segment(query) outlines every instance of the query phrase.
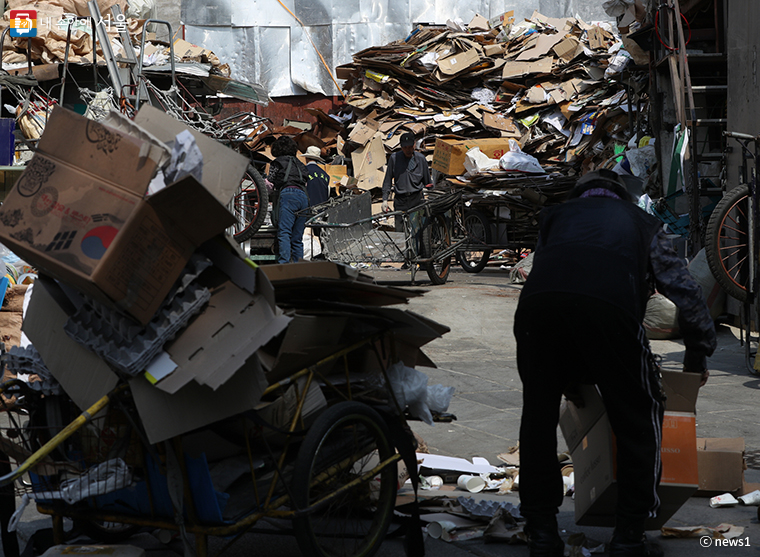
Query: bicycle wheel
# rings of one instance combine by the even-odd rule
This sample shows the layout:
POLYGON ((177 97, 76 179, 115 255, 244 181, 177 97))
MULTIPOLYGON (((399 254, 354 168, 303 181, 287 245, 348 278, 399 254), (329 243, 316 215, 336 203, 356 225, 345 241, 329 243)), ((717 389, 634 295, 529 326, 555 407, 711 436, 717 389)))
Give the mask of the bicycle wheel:
POLYGON ((231 229, 230 232, 236 241, 241 243, 249 239, 257 232, 264 222, 268 206, 268 190, 263 178, 253 166, 249 165, 247 171, 240 184, 229 208, 231 213, 235 216, 236 222, 231 229))
POLYGON ((464 271, 472 273, 478 273, 486 267, 492 251, 488 249, 477 249, 478 244, 486 245, 491 242, 491 231, 489 219, 482 212, 475 210, 469 210, 464 213, 463 221, 468 243, 476 249, 457 251, 457 260, 464 271))
MULTIPOLYGON (((444 214, 438 214, 432 216, 430 223, 422 230, 422 236, 423 258, 429 258, 434 257, 440 252, 447 249, 451 244, 451 240, 448 226, 444 214)), ((426 269, 428 275, 432 283, 437 285, 444 284, 447 280, 451 266, 451 256, 447 256, 439 261, 434 261, 427 264, 426 269)))
POLYGON ((729 190, 716 206, 708 220, 705 245, 707 262, 715 278, 728 294, 742 302, 746 301, 748 294, 749 267, 751 260, 748 250, 749 189, 747 185, 741 185, 729 190))
MULTIPOLYGON (((294 470, 293 495, 297 508, 307 508, 324 497, 347 485, 376 464, 389 458, 395 453, 386 424, 376 411, 364 404, 356 402, 341 402, 326 410, 310 428, 296 458, 294 470)), ((298 545, 304 555, 319 557, 369 557, 377 552, 389 526, 394 506, 397 487, 397 470, 395 464, 385 467, 373 481, 359 483, 336 497, 318 506, 311 512, 292 519, 298 545)))

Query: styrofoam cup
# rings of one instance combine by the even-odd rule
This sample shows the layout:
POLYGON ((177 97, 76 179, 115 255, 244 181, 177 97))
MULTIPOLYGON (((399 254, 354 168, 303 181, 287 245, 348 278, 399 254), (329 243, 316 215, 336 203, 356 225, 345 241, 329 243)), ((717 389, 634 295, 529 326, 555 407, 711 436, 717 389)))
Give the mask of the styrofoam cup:
POLYGON ((721 495, 710 498, 710 507, 715 508, 719 507, 730 506, 738 504, 738 500, 730 493, 726 493, 721 495))
POLYGON ((467 475, 458 476, 457 485, 460 489, 468 491, 472 493, 478 493, 482 491, 486 486, 486 482, 480 476, 467 475))
POLYGON ((436 521, 434 522, 430 522, 427 527, 427 531, 431 538, 435 539, 439 539, 445 532, 449 532, 456 529, 456 524, 452 522, 448 521, 436 521))
POLYGON ((760 505, 760 490, 756 490, 749 493, 738 497, 739 502, 744 505, 760 505))

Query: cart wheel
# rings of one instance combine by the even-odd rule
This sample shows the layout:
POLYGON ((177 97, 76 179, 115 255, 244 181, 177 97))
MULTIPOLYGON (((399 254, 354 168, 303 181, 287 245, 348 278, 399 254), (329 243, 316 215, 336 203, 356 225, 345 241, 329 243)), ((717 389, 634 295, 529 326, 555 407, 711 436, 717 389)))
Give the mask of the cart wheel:
POLYGON ((241 182, 229 207, 230 212, 235 216, 236 222, 230 230, 235 241, 241 243, 249 239, 257 232, 264 222, 268 206, 268 190, 263 178, 253 166, 249 165, 246 173, 241 182))
POLYGON ((727 192, 712 212, 707 225, 705 249, 707 262, 717 282, 725 289, 727 293, 742 302, 747 301, 750 257, 748 251, 748 240, 749 190, 747 185, 740 185, 727 192))
MULTIPOLYGON (((365 472, 395 454, 386 424, 378 413, 367 405, 356 402, 341 402, 326 410, 310 428, 300 449, 294 466, 293 495, 297 508, 307 508, 326 496, 345 486, 365 472)), ((369 557, 377 552, 389 526, 394 507, 397 487, 397 473, 395 464, 386 467, 370 482, 359 483, 341 495, 315 508, 312 512, 293 518, 293 524, 298 545, 304 555, 320 557, 369 557)))
POLYGON ((114 522, 108 522, 96 519, 76 519, 73 527, 94 540, 102 543, 111 544, 119 543, 128 539, 139 532, 142 528, 141 526, 114 522))
POLYGON ((476 249, 461 251, 457 251, 457 260, 464 271, 472 273, 478 273, 486 267, 492 251, 488 249, 477 249, 478 244, 488 245, 491 241, 491 234, 490 223, 488 219, 482 212, 475 210, 469 210, 464 213, 463 221, 468 243, 472 245, 476 249))
MULTIPOLYGON (((449 230, 444 214, 433 215, 430 224, 424 228, 422 234, 423 257, 428 258, 433 257, 438 253, 450 247, 451 241, 449 230)), ((437 285, 444 284, 447 280, 451 266, 451 255, 439 261, 429 263, 425 268, 432 283, 437 285)))

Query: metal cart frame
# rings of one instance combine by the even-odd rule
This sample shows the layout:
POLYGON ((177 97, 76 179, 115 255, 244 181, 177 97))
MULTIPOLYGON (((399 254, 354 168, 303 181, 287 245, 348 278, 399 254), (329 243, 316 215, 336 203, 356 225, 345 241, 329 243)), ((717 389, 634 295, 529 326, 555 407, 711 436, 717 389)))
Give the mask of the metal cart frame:
MULTIPOLYGON (((264 517, 292 519, 301 522, 295 533, 303 552, 319 551, 319 532, 311 532, 313 549, 305 549, 302 543, 304 535, 299 530, 309 530, 309 519, 331 502, 353 490, 364 493, 369 483, 380 481, 380 491, 385 499, 380 526, 367 544, 375 544, 357 555, 373 555, 382 540, 389 524, 395 502, 397 474, 396 463, 402 458, 394 447, 408 443, 408 447, 398 447, 401 452, 411 449, 411 439, 400 439, 397 434, 386 440, 385 456, 381 446, 377 462, 351 473, 351 481, 315 498, 293 492, 285 468, 287 451, 304 437, 303 446, 316 424, 303 430, 302 410, 310 384, 317 380, 339 400, 330 409, 347 404, 378 422, 376 430, 388 438, 388 432, 408 431, 404 417, 394 396, 385 370, 388 362, 397 361, 393 333, 382 332, 339 350, 327 357, 268 387, 263 396, 280 392, 302 379, 306 381, 297 394, 297 409, 285 434, 285 444, 276 462, 274 475, 265 493, 256 492, 255 503, 249 514, 231 524, 204 524, 198 520, 196 510, 203 501, 193 501, 183 460, 180 458, 186 505, 184 523, 166 517, 108 513, 94 508, 73 507, 61 501, 38 504, 38 511, 52 516, 56 544, 64 541, 63 518, 125 524, 195 533, 197 556, 204 557, 208 554, 208 536, 231 537, 220 552, 224 551, 264 517), (366 347, 375 353, 382 372, 387 398, 382 400, 362 392, 352 378, 348 358, 350 353, 366 347), (342 361, 345 383, 341 386, 333 382, 322 372, 326 363, 335 365, 342 361)), ((130 402, 128 384, 121 384, 94 404, 61 430, 10 473, 0 478, 0 487, 19 481, 86 425, 92 422, 95 416, 115 402, 130 402)), ((357 453, 353 452, 323 469, 315 469, 313 477, 306 485, 306 491, 316 490, 332 474, 355 467, 357 453)), ((0 392, 22 396, 31 394, 29 387, 19 379, 0 385, 0 392)), ((246 449, 255 486, 256 477, 250 440, 246 435, 246 449)), ((180 437, 168 441, 176 454, 183 454, 180 437)), ((360 449, 367 452, 374 445, 370 444, 360 449)), ((156 447, 143 446, 147 452, 156 447)), ((330 377, 337 377, 333 370, 330 377)), ((4 441, 11 441, 10 434, 4 441)))

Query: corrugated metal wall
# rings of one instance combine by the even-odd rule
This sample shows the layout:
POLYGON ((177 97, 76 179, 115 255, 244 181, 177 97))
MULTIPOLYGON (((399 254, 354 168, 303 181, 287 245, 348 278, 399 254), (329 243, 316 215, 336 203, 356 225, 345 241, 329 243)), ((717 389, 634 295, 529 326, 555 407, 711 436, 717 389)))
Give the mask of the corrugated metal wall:
MULTIPOLYGON (((757 24, 760 20, 760 3, 756 0, 729 0, 727 7, 726 29, 731 29, 726 34, 728 70, 727 128, 732 131, 754 135, 760 134, 760 110, 758 110, 758 96, 760 81, 758 62, 760 51, 760 35, 757 31, 757 24)), ((741 151, 733 140, 730 144, 733 148, 728 157, 727 164, 727 188, 730 189, 739 183, 739 167, 741 163, 741 151)))
POLYGON ((308 92, 335 95, 339 93, 318 55, 317 50, 333 72, 336 66, 352 61, 352 54, 371 46, 381 45, 406 37, 416 22, 445 23, 447 19, 459 17, 467 24, 475 14, 491 17, 513 9, 518 19, 530 17, 535 9, 550 17, 579 16, 587 21, 609 19, 601 8, 602 0, 280 0, 193 0, 182 0, 181 19, 186 27, 186 40, 213 50, 222 61, 230 64, 234 77, 259 83, 265 87, 273 97, 304 94, 308 92))

